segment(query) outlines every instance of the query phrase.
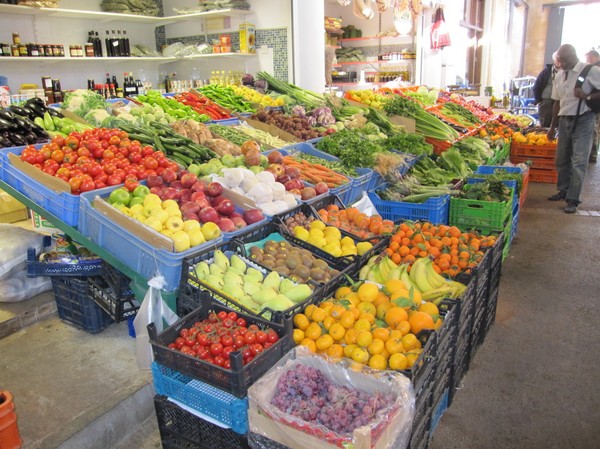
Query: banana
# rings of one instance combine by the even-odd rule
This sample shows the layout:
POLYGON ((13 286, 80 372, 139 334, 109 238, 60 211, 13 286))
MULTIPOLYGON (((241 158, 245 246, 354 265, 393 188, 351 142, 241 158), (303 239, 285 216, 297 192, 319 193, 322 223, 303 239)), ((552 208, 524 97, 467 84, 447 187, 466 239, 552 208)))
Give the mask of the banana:
POLYGON ((371 268, 371 266, 367 264, 368 265, 363 266, 359 272, 359 279, 361 280, 363 280, 367 279, 367 276, 371 268))
POLYGON ((392 269, 388 276, 388 279, 391 279, 400 280, 401 269, 400 266, 396 266, 396 267, 392 269))
MULTIPOLYGON (((388 261, 389 261, 393 263, 387 256, 382 260, 382 262, 377 265, 382 281, 381 283, 385 282, 385 280, 387 280, 392 268, 389 264, 388 261)), ((394 266, 395 268, 395 263, 394 266)))
POLYGON ((434 289, 428 281, 427 278, 426 267, 422 258, 416 260, 411 268, 411 279, 413 279, 422 293, 425 293, 429 291, 434 289), (412 277, 414 272, 414 278, 412 277))
POLYGON ((410 277, 410 276, 406 268, 406 265, 401 265, 402 269, 400 279, 405 285, 410 292, 411 288, 421 293, 420 289, 417 287, 410 277))
POLYGON ((373 266, 372 266, 367 275, 366 280, 377 283, 381 283, 379 281, 379 272, 377 268, 377 265, 373 266))
POLYGON ((429 260, 426 267, 427 278, 432 287, 437 288, 443 286, 447 284, 447 280, 436 272, 433 267, 433 263, 429 260))

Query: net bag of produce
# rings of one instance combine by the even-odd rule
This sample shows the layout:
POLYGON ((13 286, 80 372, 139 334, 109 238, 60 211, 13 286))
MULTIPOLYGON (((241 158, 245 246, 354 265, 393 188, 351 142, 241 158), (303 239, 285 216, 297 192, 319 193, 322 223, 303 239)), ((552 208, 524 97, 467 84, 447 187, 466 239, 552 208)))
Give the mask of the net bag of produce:
POLYGON ((249 408, 249 431, 266 437, 292 449, 318 448, 322 449, 351 447, 355 449, 402 449, 407 446, 410 434, 415 402, 414 392, 410 380, 399 372, 375 370, 363 366, 358 368, 351 359, 334 359, 310 353, 306 348, 299 346, 289 352, 248 390, 249 408))

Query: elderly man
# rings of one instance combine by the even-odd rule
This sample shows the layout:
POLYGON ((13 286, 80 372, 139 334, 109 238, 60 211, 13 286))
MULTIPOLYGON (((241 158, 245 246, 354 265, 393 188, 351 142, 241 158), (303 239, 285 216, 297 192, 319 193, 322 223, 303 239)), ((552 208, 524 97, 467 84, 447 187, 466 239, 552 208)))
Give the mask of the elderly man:
MULTIPOLYGON (((593 141, 590 155, 589 162, 596 163, 597 161, 598 148, 599 142, 598 138, 600 131, 600 113, 597 113, 595 117, 595 124, 593 141)), ((595 65, 600 67, 600 54, 596 50, 592 50, 585 54, 587 64, 595 65)))
POLYGON ((552 98, 554 100, 552 121, 548 135, 553 137, 558 126, 558 140, 555 165, 558 172, 557 193, 547 198, 552 201, 566 200, 565 213, 571 214, 576 212, 580 202, 580 196, 585 176, 591 148, 595 123, 595 115, 587 106, 584 100, 592 98, 600 98, 600 92, 591 94, 592 88, 600 89, 600 67, 592 67, 583 84, 580 88, 575 88, 576 80, 586 64, 578 60, 575 48, 571 45, 565 43, 556 51, 556 58, 561 69, 557 74, 553 83, 552 98))

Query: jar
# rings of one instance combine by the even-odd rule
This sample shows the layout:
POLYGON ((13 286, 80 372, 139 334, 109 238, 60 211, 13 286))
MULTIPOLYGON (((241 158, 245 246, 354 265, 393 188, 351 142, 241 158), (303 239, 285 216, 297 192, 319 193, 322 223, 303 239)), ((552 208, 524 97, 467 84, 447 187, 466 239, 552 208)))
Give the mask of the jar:
POLYGON ((14 44, 12 45, 11 46, 11 55, 14 57, 20 57, 19 46, 14 44))
POLYGON ((2 52, 2 56, 11 56, 11 49, 10 44, 6 43, 2 43, 1 46, 2 52))
POLYGON ((31 43, 27 45, 28 47, 28 55, 32 57, 38 57, 39 55, 38 47, 36 43, 31 43))
POLYGON ((85 56, 88 57, 94 57, 94 44, 92 43, 86 43, 85 46, 85 56))
POLYGON ((21 43, 20 37, 19 33, 12 33, 13 44, 18 45, 21 43))
POLYGON ((28 56, 28 50, 27 45, 23 44, 18 44, 19 51, 19 55, 22 56, 28 56))

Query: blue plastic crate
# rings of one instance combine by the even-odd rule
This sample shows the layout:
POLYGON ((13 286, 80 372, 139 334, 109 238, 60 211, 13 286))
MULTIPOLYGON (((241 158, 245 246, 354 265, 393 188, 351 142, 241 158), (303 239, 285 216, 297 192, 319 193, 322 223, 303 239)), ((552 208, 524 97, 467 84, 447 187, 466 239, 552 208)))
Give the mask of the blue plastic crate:
POLYGON ((240 120, 236 117, 232 117, 232 118, 221 119, 217 120, 212 120, 205 122, 206 125, 215 124, 230 126, 238 125, 240 124, 240 120))
POLYGON ((158 364, 154 361, 152 368, 154 387, 157 394, 163 395, 175 400, 224 424, 237 433, 244 434, 248 431, 248 398, 240 399, 233 395, 208 384, 192 378, 173 369, 158 364))
POLYGON ((290 155, 293 155, 294 153, 299 152, 318 157, 325 160, 339 162, 338 158, 315 148, 312 144, 305 142, 297 142, 299 143, 294 143, 282 148, 288 151, 290 155))
MULTIPOLYGON (((65 192, 58 193, 15 167, 9 161, 9 153, 20 155, 25 146, 8 148, 0 150, 1 180, 6 183, 54 216, 55 216, 68 225, 74 227, 78 227, 80 196, 65 192)), ((43 144, 33 145, 39 149, 43 144)))
POLYGON ((186 251, 177 253, 157 248, 123 228, 108 217, 95 209, 92 205, 93 200, 96 196, 105 197, 116 187, 107 187, 107 188, 81 194, 81 208, 79 230, 83 235, 110 253, 116 258, 146 279, 150 279, 158 273, 164 276, 166 282, 165 291, 172 292, 178 288, 181 276, 182 259, 202 250, 218 244, 223 241, 223 236, 192 248, 186 251))
POLYGON ((374 171, 368 168, 356 168, 357 177, 353 178, 352 186, 346 198, 342 198, 342 201, 346 204, 351 204, 357 201, 362 197, 363 193, 368 191, 372 179, 374 174, 374 171))
POLYGON ((422 203, 415 203, 386 201, 381 199, 377 192, 368 192, 369 197, 379 213, 384 219, 388 219, 393 221, 406 220, 416 221, 417 220, 423 220, 428 221, 434 224, 448 224, 450 203, 450 195, 445 195, 429 198, 422 203))
POLYGON ((444 413, 448 408, 449 391, 450 390, 446 389, 438 403, 434 407, 432 414, 432 418, 430 428, 430 437, 434 432, 442 417, 444 413))

